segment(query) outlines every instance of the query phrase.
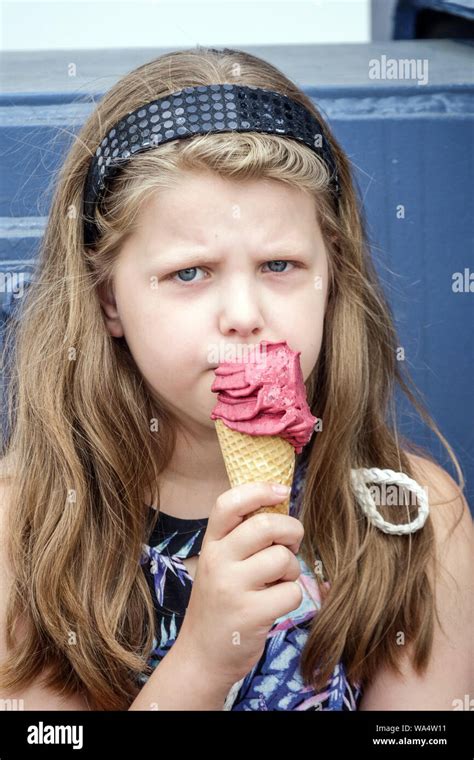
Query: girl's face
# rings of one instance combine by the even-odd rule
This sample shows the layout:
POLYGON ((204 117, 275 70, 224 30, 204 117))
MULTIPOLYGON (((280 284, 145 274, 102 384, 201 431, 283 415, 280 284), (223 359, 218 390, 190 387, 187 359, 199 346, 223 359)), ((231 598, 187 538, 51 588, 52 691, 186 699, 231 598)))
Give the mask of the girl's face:
POLYGON ((176 188, 153 193, 142 208, 137 229, 127 240, 120 252, 111 289, 101 289, 100 295, 110 335, 125 338, 129 349, 148 387, 183 421, 215 429, 210 414, 218 397, 210 390, 215 376, 211 367, 230 357, 229 350, 234 348, 236 360, 245 355, 243 346, 256 348, 262 339, 272 342, 286 341, 292 350, 301 352, 300 360, 304 379, 308 378, 317 360, 321 346, 328 281, 327 253, 316 216, 313 200, 302 191, 273 180, 231 181, 210 173, 185 173, 176 188))

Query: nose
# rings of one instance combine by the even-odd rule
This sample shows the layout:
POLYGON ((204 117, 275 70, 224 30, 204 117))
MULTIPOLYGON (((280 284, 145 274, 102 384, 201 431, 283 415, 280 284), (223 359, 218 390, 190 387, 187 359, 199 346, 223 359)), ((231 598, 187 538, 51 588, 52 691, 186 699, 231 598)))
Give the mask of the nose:
POLYGON ((223 300, 219 315, 219 327, 221 334, 228 335, 238 334, 239 336, 246 337, 250 335, 258 335, 264 326, 264 322, 259 302, 254 287, 249 283, 241 280, 238 285, 234 286, 231 291, 226 293, 223 300))

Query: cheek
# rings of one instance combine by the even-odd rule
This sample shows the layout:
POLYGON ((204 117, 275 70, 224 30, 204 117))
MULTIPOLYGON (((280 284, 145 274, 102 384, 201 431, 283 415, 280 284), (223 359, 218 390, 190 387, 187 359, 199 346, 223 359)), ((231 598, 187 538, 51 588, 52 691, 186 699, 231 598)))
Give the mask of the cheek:
POLYGON ((311 288, 299 301, 298 307, 294 314, 289 317, 286 325, 283 329, 283 334, 288 336, 288 344, 301 352, 300 360, 303 377, 306 382, 318 359, 322 345, 324 322, 324 293, 318 290, 314 292, 311 288))
POLYGON ((146 285, 138 286, 134 290, 132 284, 121 309, 125 329, 133 338, 135 342, 146 342, 146 348, 154 353, 162 348, 165 353, 175 353, 182 350, 182 344, 193 343, 193 335, 198 329, 198 322, 195 317, 191 318, 185 302, 179 307, 175 304, 170 303, 160 292, 160 288, 154 289, 146 285))
POLYGON ((320 351, 320 346, 314 344, 307 348, 306 352, 301 354, 301 363, 302 373, 304 381, 308 379, 311 374, 318 359, 320 351))
POLYGON ((131 352, 142 374, 157 388, 168 389, 175 392, 179 389, 185 389, 206 359, 202 349, 206 333, 200 330, 196 320, 190 320, 185 308, 171 317, 161 309, 156 308, 156 306, 142 307, 138 313, 131 315, 130 333, 126 335, 131 352))

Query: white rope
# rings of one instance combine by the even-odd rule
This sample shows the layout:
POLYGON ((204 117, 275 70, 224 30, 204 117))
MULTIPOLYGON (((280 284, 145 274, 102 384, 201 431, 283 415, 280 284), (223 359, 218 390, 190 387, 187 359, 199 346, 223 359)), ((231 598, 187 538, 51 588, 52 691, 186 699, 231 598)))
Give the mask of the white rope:
POLYGON ((353 490, 359 504, 369 520, 378 528, 386 533, 402 535, 417 531, 423 526, 429 513, 429 506, 426 491, 414 480, 403 473, 387 469, 369 468, 351 469, 351 481, 353 490), (378 511, 371 493, 367 487, 366 483, 393 484, 403 486, 416 495, 419 502, 418 515, 412 522, 403 524, 395 524, 387 522, 378 511))

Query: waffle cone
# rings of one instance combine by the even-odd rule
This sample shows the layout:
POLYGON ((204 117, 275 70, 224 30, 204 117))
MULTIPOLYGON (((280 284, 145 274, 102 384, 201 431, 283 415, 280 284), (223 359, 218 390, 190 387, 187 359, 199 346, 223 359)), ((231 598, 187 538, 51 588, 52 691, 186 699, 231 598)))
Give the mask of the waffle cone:
MULTIPOLYGON (((226 426, 222 420, 216 418, 215 425, 219 441, 231 487, 256 481, 275 482, 287 485, 291 488, 293 480, 296 455, 294 447, 284 439, 278 436, 263 435, 259 436, 250 435, 236 431, 226 426)), ((290 495, 286 500, 275 505, 264 506, 247 515, 244 519, 260 512, 275 512, 285 514, 289 514, 290 495)))

